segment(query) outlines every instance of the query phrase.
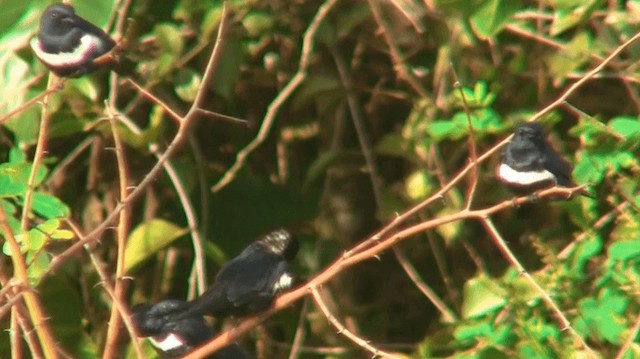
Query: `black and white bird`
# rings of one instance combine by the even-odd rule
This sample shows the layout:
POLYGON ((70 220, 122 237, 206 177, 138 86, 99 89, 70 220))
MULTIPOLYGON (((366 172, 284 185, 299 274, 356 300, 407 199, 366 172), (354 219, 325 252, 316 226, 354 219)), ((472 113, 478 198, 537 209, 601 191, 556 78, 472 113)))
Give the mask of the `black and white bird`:
POLYGON ((288 269, 288 262, 295 258, 298 250, 298 242, 287 230, 278 229, 263 236, 249 245, 236 257, 225 264, 218 273, 214 282, 201 296, 189 302, 179 301, 165 301, 152 306, 140 306, 135 311, 135 316, 145 320, 138 320, 140 332, 147 336, 154 336, 165 323, 179 323, 182 318, 201 317, 205 315, 220 318, 231 316, 240 317, 259 313, 268 309, 279 292, 290 288, 293 283, 293 278, 288 269))
MULTIPOLYGON (((532 193, 538 190, 556 186, 567 187, 575 186, 571 178, 572 166, 561 158, 544 138, 542 127, 536 123, 526 123, 517 127, 513 136, 506 146, 501 150, 500 163, 497 169, 497 177, 502 182, 515 194, 524 195, 532 193)), ((585 190, 579 193, 590 196, 585 190)))
POLYGON ((212 286, 199 297, 192 301, 187 312, 218 317, 234 316, 238 317, 255 314, 264 311, 270 307, 276 295, 281 291, 290 288, 293 283, 293 278, 288 270, 288 262, 295 258, 298 250, 298 242, 287 230, 279 229, 265 235, 252 243, 237 256, 225 264, 218 273, 212 286))
POLYGON ((40 20, 40 26, 36 37, 32 39, 30 45, 37 58, 48 68, 57 75, 63 77, 78 77, 90 72, 103 65, 113 62, 114 58, 109 56, 101 57, 113 49, 116 43, 112 38, 101 29, 84 19, 76 15, 74 9, 70 4, 57 3, 48 7, 44 12, 40 20))
MULTIPOLYGON (((162 358, 177 358, 184 355, 213 337, 215 332, 202 316, 197 315, 183 316, 179 319, 171 315, 177 311, 183 311, 188 308, 189 303, 178 300, 167 300, 151 305, 138 306, 132 310, 131 318, 140 337, 147 337, 162 358)), ((214 353, 208 358, 215 359, 248 359, 252 358, 241 347, 234 343, 224 347, 214 353)))

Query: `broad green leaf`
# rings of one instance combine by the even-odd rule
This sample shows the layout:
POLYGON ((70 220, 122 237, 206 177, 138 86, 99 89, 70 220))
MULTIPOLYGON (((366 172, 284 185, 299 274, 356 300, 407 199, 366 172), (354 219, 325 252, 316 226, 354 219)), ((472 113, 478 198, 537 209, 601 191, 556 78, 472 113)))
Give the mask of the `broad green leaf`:
POLYGON ((575 321, 576 330, 581 333, 588 333, 602 340, 605 340, 613 344, 618 345, 622 342, 622 334, 625 329, 625 321, 623 316, 629 302, 630 298, 621 293, 607 288, 603 290, 597 298, 589 297, 581 301, 578 307, 580 314, 575 321))
POLYGON ((40 215, 46 219, 65 217, 68 217, 70 214, 70 210, 67 205, 62 202, 61 200, 54 196, 49 194, 38 192, 34 192, 32 198, 32 210, 40 215))
POLYGON ((464 318, 475 318, 485 315, 503 307, 507 302, 507 292, 498 281, 483 276, 479 276, 470 280, 465 283, 463 291, 463 295, 462 314, 464 318))
POLYGON ((405 191, 407 195, 412 201, 416 202, 421 200, 425 198, 433 191, 433 185, 425 171, 419 170, 409 175, 405 181, 405 191))
POLYGON ((608 256, 610 260, 617 261, 624 261, 640 257, 640 240, 625 240, 621 241, 618 241, 610 245, 608 251, 608 256))
POLYGON ((200 74, 192 70, 183 68, 178 70, 175 81, 175 90, 177 94, 183 101, 190 102, 194 100, 202 79, 200 74))
POLYGON ((4 34, 12 25, 18 21, 21 15, 25 13, 30 4, 29 2, 21 0, 4 0, 0 3, 2 7, 2 11, 0 11, 0 34, 4 34))
POLYGON ((175 240, 189 231, 187 229, 179 227, 172 223, 161 219, 152 219, 135 228, 131 233, 127 241, 125 252, 125 272, 129 272, 137 265, 149 257, 154 255, 175 240))
POLYGON ((450 120, 441 120, 437 121, 432 121, 428 123, 427 127, 427 131, 430 136, 437 140, 441 140, 452 136, 461 137, 465 134, 465 130, 457 126, 450 120))
POLYGON ((556 36, 574 27, 589 18, 593 11, 597 9, 600 0, 591 0, 587 1, 581 0, 580 0, 565 4, 560 4, 560 2, 555 3, 556 10, 554 13, 554 18, 551 26, 550 33, 551 36, 556 36))
POLYGON ((31 264, 29 266, 27 269, 27 274, 31 285, 35 285, 39 282, 41 277, 46 273, 49 267, 50 261, 48 254, 44 251, 38 251, 36 252, 29 252, 26 257, 27 262, 31 264), (37 253, 34 258, 33 253, 37 253))
POLYGON ((272 14, 256 11, 252 11, 245 16, 241 21, 243 26, 251 37, 257 37, 265 33, 270 32, 273 26, 274 22, 274 17, 272 14))
POLYGON ((493 329, 489 321, 481 321, 483 322, 462 325, 455 329, 453 333, 454 337, 458 340, 462 342, 467 342, 475 339, 479 337, 485 337, 491 333, 493 329))
POLYGON ((513 15, 517 12, 521 5, 519 0, 486 0, 482 6, 473 14, 470 20, 473 27, 477 35, 482 39, 486 39, 495 35, 501 31, 508 23, 513 15))
POLYGON ((547 62, 553 77, 556 79, 563 79, 570 73, 577 70, 590 60, 588 55, 592 52, 592 36, 585 32, 580 32, 556 54, 547 58, 547 62))
POLYGON ((601 235, 590 235, 576 245, 576 248, 572 257, 571 269, 568 273, 572 276, 579 277, 579 278, 583 277, 583 270, 588 261, 601 252, 603 245, 601 235))
POLYGON ((609 127, 615 132, 627 139, 635 137, 640 135, 640 120, 635 117, 616 117, 610 121, 607 125, 609 127))
POLYGON ((409 155, 405 147, 405 140, 397 133, 393 132, 386 135, 376 143, 374 149, 377 154, 382 155, 402 157, 408 157, 409 155))
MULTIPOLYGON (((26 192, 28 182, 31 171, 31 164, 25 163, 18 164, 6 163, 2 163, 0 166, 0 197, 11 197, 24 195, 26 192)), ((45 177, 47 172, 44 166, 39 166, 35 179, 35 184, 37 187, 45 177)))

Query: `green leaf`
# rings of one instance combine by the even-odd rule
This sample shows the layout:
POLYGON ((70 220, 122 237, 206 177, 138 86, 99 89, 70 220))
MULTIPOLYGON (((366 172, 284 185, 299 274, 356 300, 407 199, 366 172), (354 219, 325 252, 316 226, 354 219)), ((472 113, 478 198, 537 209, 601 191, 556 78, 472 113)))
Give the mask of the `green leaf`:
POLYGON ((252 11, 245 16, 241 21, 244 27, 248 31, 249 36, 253 37, 257 37, 265 33, 270 32, 273 26, 274 22, 274 18, 272 14, 256 11, 252 11))
MULTIPOLYGON (((24 195, 26 192, 28 182, 31 171, 31 164, 25 163, 14 164, 12 163, 2 163, 0 166, 0 197, 11 197, 24 195)), ((45 177, 47 172, 44 166, 39 166, 39 170, 37 172, 35 180, 35 185, 40 184, 45 177)))
POLYGON ((633 117, 627 117, 623 116, 621 117, 617 117, 611 120, 607 125, 609 127, 615 132, 627 139, 640 135, 640 119, 633 117))
POLYGON ((576 248, 572 257, 570 275, 575 276, 582 277, 585 266, 590 259, 599 254, 603 247, 601 235, 593 235, 589 236, 577 244, 576 248))
POLYGON ((186 233, 188 233, 187 229, 179 227, 172 223, 161 219, 152 219, 135 228, 131 233, 127 241, 125 252, 125 272, 128 272, 137 265, 154 254, 161 250, 172 242, 186 233))
POLYGON ((619 345, 622 341, 622 334, 625 329, 624 313, 629 303, 629 297, 612 289, 607 288, 602 290, 597 299, 591 298, 586 298, 580 302, 579 307, 580 314, 575 321, 575 328, 581 333, 590 333, 596 337, 607 341, 615 345, 619 345))
POLYGON ((462 314, 464 318, 472 318, 479 317, 492 312, 503 307, 507 302, 507 291, 502 287, 500 283, 490 278, 480 276, 467 281, 464 286, 463 295, 462 314))
POLYGON ((482 321, 484 322, 463 325, 457 328, 456 329, 453 334, 456 339, 462 342, 467 342, 473 340, 478 337, 485 337, 492 333, 493 329, 491 325, 488 321, 482 321))
POLYGON ((625 261, 630 259, 634 259, 640 257, 640 240, 622 240, 614 243, 609 246, 608 252, 608 256, 610 260, 615 261, 625 261))
POLYGON ((570 73, 577 70, 589 61, 589 56, 592 52, 592 37, 589 33, 581 32, 574 36, 570 42, 566 44, 562 50, 547 59, 550 70, 554 78, 558 79, 562 79, 570 73))
POLYGON ((401 157, 410 157, 404 145, 406 141, 397 133, 393 132, 387 134, 378 141, 375 145, 374 149, 377 154, 382 155, 401 157))
POLYGON ((40 215, 46 219, 66 217, 69 217, 70 213, 69 207, 56 197, 49 194, 38 192, 34 192, 32 199, 32 210, 40 215))
POLYGON ((511 19, 512 16, 517 12, 521 5, 519 0, 487 0, 472 16, 470 20, 476 34, 482 39, 486 39, 495 35, 501 31, 511 19))
POLYGON ((600 0, 591 0, 589 1, 580 0, 576 1, 572 1, 564 4, 558 1, 555 2, 556 9, 550 31, 550 35, 553 37, 558 35, 576 26, 589 18, 593 11, 597 9, 599 4, 600 0))
POLYGON ((20 0, 3 0, 1 4, 2 8, 2 11, 0 11, 0 34, 4 34, 11 26, 19 20, 21 15, 25 13, 28 8, 31 4, 29 2, 20 0))
POLYGON ((459 137, 463 136, 466 132, 466 130, 457 126, 450 120, 435 120, 437 121, 432 121, 427 124, 427 131, 430 136, 437 140, 441 140, 452 136, 459 137))
POLYGON ((415 202, 416 202, 425 198, 432 192, 434 187, 430 180, 430 179, 426 172, 422 170, 419 170, 409 175, 405 181, 405 191, 410 199, 415 202))
POLYGON ((30 264, 27 269, 27 273, 30 284, 33 285, 37 284, 42 276, 47 272, 49 267, 50 261, 48 254, 44 251, 38 251, 35 257, 32 257, 32 253, 28 253, 26 257, 27 260, 30 264))
POLYGON ((183 101, 190 102, 194 100, 202 79, 200 74, 190 69, 183 69, 178 70, 175 81, 175 90, 177 94, 183 101))

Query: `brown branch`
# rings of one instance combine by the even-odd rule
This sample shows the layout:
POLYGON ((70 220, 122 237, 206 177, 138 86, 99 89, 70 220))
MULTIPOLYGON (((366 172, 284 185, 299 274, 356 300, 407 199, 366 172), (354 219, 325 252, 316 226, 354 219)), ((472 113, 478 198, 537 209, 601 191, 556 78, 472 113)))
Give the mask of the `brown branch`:
POLYGON ((58 358, 56 342, 46 321, 46 316, 39 299, 35 292, 30 290, 26 264, 22 253, 9 224, 7 218, 4 208, 0 205, 0 229, 7 244, 11 252, 11 259, 13 264, 14 278, 18 282, 13 284, 23 286, 26 288, 22 293, 31 321, 32 322, 44 353, 45 358, 49 359, 54 358, 58 358))
MULTIPOLYGON (((204 248, 203 246, 204 240, 199 233, 195 210, 189 198, 188 192, 178 174, 171 161, 168 160, 164 162, 163 167, 173 185, 184 212, 192 239, 194 250, 194 269, 196 274, 198 293, 202 294, 206 289, 207 284, 204 248)), ((163 154, 159 149, 159 144, 154 142, 148 145, 148 149, 158 160, 162 158, 163 154)), ((133 132, 138 134, 142 132, 140 128, 132 121, 121 121, 126 126, 133 132)), ((121 119, 126 118, 123 113, 117 116, 121 119)))
MULTIPOLYGON (((135 327, 130 317, 130 314, 124 301, 116 296, 115 290, 111 282, 109 273, 105 269, 100 261, 94 253, 90 245, 86 245, 85 248, 97 273, 101 280, 101 284, 109 296, 112 300, 112 305, 116 308, 123 319, 125 326, 131 338, 135 353, 138 358, 145 358, 136 336, 135 327)), ((78 225, 69 219, 65 221, 78 238, 84 238, 78 225)))
MULTIPOLYGON (((130 219, 130 207, 125 207, 119 214, 116 238, 116 245, 117 251, 114 294, 114 302, 119 302, 124 299, 126 293, 123 281, 123 277, 125 274, 125 251, 130 219)), ((120 137, 116 115, 111 104, 105 103, 115 147, 116 158, 118 173, 119 199, 121 201, 126 200, 128 193, 128 183, 129 179, 127 162, 125 156, 124 149, 124 145, 120 137)), ((119 309, 117 305, 112 305, 111 310, 105 345, 105 349, 103 355, 103 359, 114 358, 121 325, 121 318, 119 309)), ((115 105, 115 92, 109 100, 115 105)), ((116 83, 115 79, 116 75, 112 73, 112 86, 116 83)))
POLYGON ((380 209, 382 205, 382 183, 376 162, 375 157, 371 148, 371 140, 365 125, 364 117, 362 112, 362 108, 354 87, 353 80, 349 72, 345 61, 338 49, 333 46, 328 46, 333 57, 343 85, 345 89, 347 97, 347 101, 351 116, 356 132, 361 150, 363 154, 369 176, 371 182, 377 208, 380 209))
POLYGON ((468 125, 468 134, 467 139, 471 163, 476 165, 472 167, 469 181, 470 183, 469 189, 467 190, 465 202, 465 208, 470 210, 478 183, 478 168, 477 164, 478 160, 477 153, 477 145, 475 139, 473 126, 470 111, 466 97, 464 93, 464 89, 452 65, 451 70, 455 80, 454 85, 458 90, 460 95, 468 125))
MULTIPOLYGON (((640 315, 639 313, 635 320, 635 323, 632 330, 627 339, 621 347, 618 352, 615 358, 616 359, 622 359, 625 354, 633 343, 640 331, 640 315)), ((633 354, 630 356, 633 357, 633 354)))
POLYGON ((398 356, 388 353, 377 348, 370 344, 370 342, 361 338, 344 327, 331 312, 326 305, 316 287, 310 287, 311 294, 317 306, 322 312, 327 319, 338 331, 338 333, 343 335, 357 345, 373 354, 373 357, 394 358, 398 358, 398 356))
POLYGON ((235 163, 226 171, 222 177, 212 188, 212 192, 217 192, 232 181, 243 166, 249 155, 258 147, 262 144, 269 134, 277 116, 278 112, 291 95, 302 83, 306 79, 311 57, 313 53, 315 44, 315 38, 317 31, 327 15, 339 0, 326 0, 319 8, 315 16, 311 22, 304 35, 299 68, 291 79, 278 94, 268 107, 268 108, 257 135, 248 145, 238 152, 235 163))
POLYGON ((51 73, 48 79, 47 90, 42 102, 42 110, 37 142, 34 157, 32 162, 31 171, 28 179, 27 188, 24 197, 24 201, 22 210, 21 225, 21 229, 25 232, 28 228, 32 198, 35 187, 35 181, 39 166, 45 153, 46 143, 48 132, 49 119, 50 119, 48 108, 49 98, 50 93, 48 90, 56 86, 56 76, 51 73))
MULTIPOLYGON (((312 288, 319 287, 350 267, 358 263, 374 258, 384 251, 389 249, 401 241, 418 234, 441 225, 467 219, 482 219, 500 211, 535 200, 530 196, 506 200, 488 208, 473 210, 462 210, 456 213, 442 216, 421 222, 401 230, 385 238, 379 237, 377 233, 362 242, 372 243, 368 248, 355 252, 350 250, 351 255, 339 257, 312 278, 304 285, 281 295, 275 301, 273 306, 261 315, 245 319, 229 330, 222 333, 203 346, 198 348, 185 357, 189 359, 201 358, 234 341, 237 337, 251 329, 278 311, 289 306, 294 302, 307 295, 312 288)), ((583 186, 571 188, 551 188, 538 192, 537 198, 541 199, 561 195, 565 197, 572 195, 583 189, 583 186)), ((427 201, 434 200, 430 197, 427 201)))
POLYGON ((309 305, 308 300, 304 300, 303 303, 302 308, 300 312, 296 330, 288 359, 296 359, 298 356, 300 350, 303 346, 303 344, 306 332, 306 329, 304 324, 307 316, 309 305))
MULTIPOLYGON (((499 150, 509 141, 511 136, 509 136, 493 146, 481 155, 479 156, 476 164, 470 163, 464 168, 451 180, 432 196, 426 200, 416 205, 396 218, 390 223, 366 241, 346 252, 343 256, 349 256, 371 246, 371 241, 376 241, 403 222, 436 200, 442 198, 442 196, 452 188, 470 171, 478 164, 483 162, 499 150)), ((528 122, 536 121, 556 108, 561 105, 576 91, 590 79, 598 73, 625 49, 635 42, 640 38, 640 31, 631 38, 617 48, 596 67, 590 71, 582 78, 571 85, 561 96, 531 117, 528 122)))

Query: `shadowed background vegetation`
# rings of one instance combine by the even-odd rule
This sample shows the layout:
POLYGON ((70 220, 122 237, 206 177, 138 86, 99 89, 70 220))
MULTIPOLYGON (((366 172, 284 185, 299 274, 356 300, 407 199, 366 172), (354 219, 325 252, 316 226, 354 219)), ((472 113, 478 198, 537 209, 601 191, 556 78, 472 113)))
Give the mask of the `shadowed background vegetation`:
MULTIPOLYGON (((400 213, 433 194, 469 162, 468 114, 479 153, 485 152, 558 97, 639 30, 640 4, 634 1, 560 0, 471 0, 269 1, 228 1, 232 20, 213 82, 208 85, 205 109, 248 120, 247 126, 202 115, 170 161, 178 179, 162 172, 133 204, 126 223, 112 224, 127 229, 124 302, 132 305, 170 298, 189 299, 205 288, 196 284, 198 270, 212 280, 218 268, 257 236, 277 227, 287 227, 300 238, 302 249, 293 267, 302 282, 400 213), (236 156, 264 127, 265 115, 301 65, 303 38, 320 6, 333 5, 314 34, 315 42, 300 87, 285 96, 264 139, 229 182, 219 182, 236 161, 236 156), (196 258, 188 215, 204 239, 204 257, 196 258), (188 214, 174 187, 184 188, 195 214, 188 214)), ((153 150, 162 151, 172 141, 178 127, 157 102, 146 98, 125 79, 130 78, 178 113, 185 113, 193 102, 215 40, 223 3, 203 0, 132 1, 127 12, 127 49, 114 90, 109 88, 108 70, 71 80, 49 97, 45 156, 33 183, 35 188, 26 228, 20 225, 43 111, 37 104, 7 115, 47 89, 48 73, 27 47, 47 1, 0 0, 0 202, 26 262, 29 286, 16 282, 11 249, 4 243, 0 264, 2 330, 20 331, 11 317, 30 318, 21 300, 12 300, 19 289, 34 290, 42 303, 54 338, 75 359, 102 356, 112 299, 102 287, 96 259, 114 280, 118 255, 115 230, 108 230, 86 250, 55 260, 79 238, 70 228, 69 219, 85 234, 97 227, 119 202, 118 178, 123 173, 116 160, 106 98, 115 105, 130 187, 139 183, 157 161, 153 150)), ((576 197, 568 201, 532 203, 502 211, 492 219, 516 257, 556 303, 591 349, 603 358, 640 358, 638 331, 640 324, 640 146, 638 45, 630 45, 561 104, 539 118, 553 146, 574 164, 574 182, 587 185, 596 198, 576 197)), ((326 303, 345 327, 383 350, 414 358, 588 357, 588 352, 563 330, 539 296, 505 260, 479 221, 458 221, 427 231, 333 278, 322 293, 326 303), (406 274, 412 268, 441 299, 447 310, 438 310, 406 274)), ((285 309, 239 341, 259 358, 285 358, 290 354, 296 330, 304 334, 294 353, 302 358, 354 358, 372 356, 336 332, 309 298, 285 309)), ((480 164, 473 208, 487 207, 513 197, 495 180, 497 154, 480 164)), ((103 27, 113 28, 114 11, 126 5, 112 0, 73 1, 76 13, 103 27)), ((469 183, 464 181, 412 219, 411 223, 461 211, 469 183)), ((115 352, 135 357, 123 328, 115 352)), ((16 343, 0 335, 0 357, 10 357, 16 343)), ((20 338, 25 357, 31 348, 20 338)))

